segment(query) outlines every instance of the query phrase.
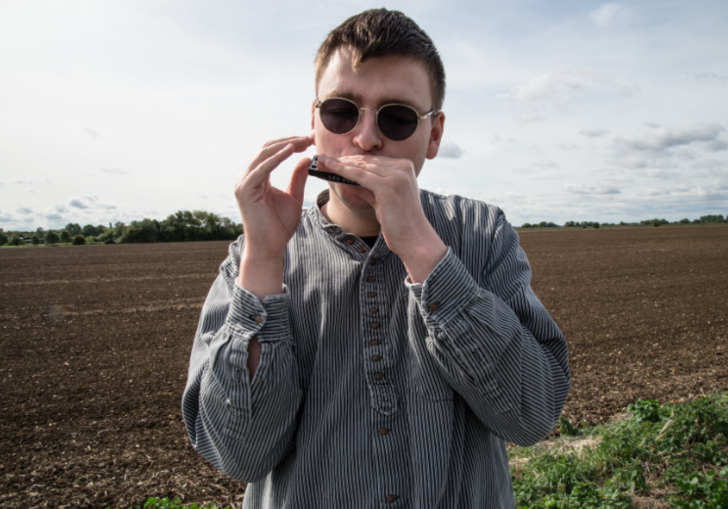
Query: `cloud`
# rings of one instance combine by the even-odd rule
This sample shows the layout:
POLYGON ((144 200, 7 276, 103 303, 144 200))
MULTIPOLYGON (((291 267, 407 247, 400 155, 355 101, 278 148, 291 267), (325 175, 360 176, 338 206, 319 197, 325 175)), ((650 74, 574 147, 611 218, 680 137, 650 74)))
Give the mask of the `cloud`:
POLYGON ((451 140, 445 139, 441 145, 438 152, 438 156, 444 158, 458 159, 462 156, 464 152, 458 144, 451 140))
POLYGON ((64 217, 57 213, 49 213, 51 214, 47 214, 43 217, 49 221, 62 221, 64 217))
POLYGON ((13 214, 5 213, 0 213, 0 221, 5 222, 13 221, 14 219, 15 218, 11 215, 13 214))
POLYGON ((33 212, 31 208, 27 207, 20 207, 16 209, 19 214, 24 215, 29 215, 33 214, 33 212))
POLYGON ((28 180, 17 180, 13 183, 16 185, 31 185, 35 182, 28 180))
POLYGON ((69 206, 83 210, 88 209, 103 209, 107 210, 112 209, 116 209, 115 205, 106 204, 99 201, 96 195, 90 196, 81 196, 76 198, 72 198, 69 202, 69 206))
POLYGON ((720 74, 713 72, 705 72, 703 73, 698 73, 693 76, 698 79, 708 81, 717 81, 722 84, 728 83, 728 74, 720 74))
POLYGON ((578 134, 584 136, 592 138, 600 137, 608 134, 611 130, 604 128, 595 128, 593 129, 585 128, 580 130, 578 134))
POLYGON ((564 189, 568 192, 574 194, 586 195, 587 194, 605 195, 620 194, 621 192, 619 189, 604 182, 596 184, 583 185, 569 184, 564 185, 564 189))
POLYGON ((644 172, 648 177, 669 180, 678 178, 682 175, 676 172, 667 172, 661 169, 651 169, 644 172))
POLYGON ((511 170, 512 173, 525 175, 530 174, 539 173, 546 169, 554 168, 558 168, 560 166, 553 161, 544 159, 539 160, 530 162, 528 167, 521 167, 511 170))
POLYGON ((598 94, 615 93, 627 97, 640 89, 635 85, 630 85, 619 82, 604 74, 588 68, 558 69, 551 73, 535 77, 523 85, 514 86, 509 94, 503 94, 498 97, 504 100, 509 101, 519 120, 526 122, 545 120, 549 114, 563 114, 571 112, 578 101, 598 94))
POLYGON ((129 172, 120 168, 100 168, 99 172, 100 171, 103 173, 111 174, 116 175, 127 175, 129 172))
POLYGON ((97 131, 88 127, 84 127, 84 131, 87 135, 93 139, 97 139, 101 135, 97 131))
POLYGON ((631 13, 628 7, 624 5, 616 3, 606 3, 590 13, 589 17, 597 26, 604 27, 608 26, 617 22, 628 22, 631 17, 631 13))
POLYGON ((675 155, 675 152, 670 153, 671 149, 688 146, 696 146, 711 152, 721 151, 728 149, 728 132, 720 124, 705 122, 688 125, 652 128, 640 138, 619 137, 614 140, 613 147, 617 154, 628 155, 640 154, 638 155, 656 156, 675 155))
POLYGON ((54 207, 56 211, 60 213, 64 213, 68 212, 68 209, 64 205, 58 204, 54 207))

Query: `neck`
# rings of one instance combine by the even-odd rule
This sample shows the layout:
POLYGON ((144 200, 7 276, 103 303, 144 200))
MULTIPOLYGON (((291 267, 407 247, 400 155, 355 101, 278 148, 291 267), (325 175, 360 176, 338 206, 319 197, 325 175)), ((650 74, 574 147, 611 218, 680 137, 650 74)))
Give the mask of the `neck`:
POLYGON ((339 226, 346 232, 361 237, 369 237, 378 236, 381 228, 373 208, 369 207, 356 208, 348 207, 338 199, 335 193, 330 193, 330 200, 320 207, 321 212, 328 221, 339 226))

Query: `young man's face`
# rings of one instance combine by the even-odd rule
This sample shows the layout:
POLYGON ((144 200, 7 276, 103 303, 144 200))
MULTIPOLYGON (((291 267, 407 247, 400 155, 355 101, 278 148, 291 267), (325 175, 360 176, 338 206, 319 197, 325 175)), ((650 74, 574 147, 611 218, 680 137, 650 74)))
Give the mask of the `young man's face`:
MULTIPOLYGON (((360 107, 377 109, 384 105, 395 103, 411 106, 422 116, 432 109, 432 95, 429 75, 424 64, 410 57, 396 56, 369 59, 354 70, 352 52, 347 48, 340 48, 331 58, 320 79, 318 90, 319 101, 334 97, 350 99, 360 107)), ((323 126, 317 108, 312 109, 312 125, 317 153, 333 157, 356 155, 370 155, 409 159, 414 165, 415 173, 419 174, 426 158, 433 158, 437 155, 444 124, 444 114, 420 121, 414 134, 403 141, 391 141, 377 129, 375 113, 371 111, 362 111, 359 123, 351 132, 341 135, 330 132, 323 126)), ((342 184, 331 184, 333 193, 349 206, 368 208, 368 204, 358 197, 359 188, 342 184)))

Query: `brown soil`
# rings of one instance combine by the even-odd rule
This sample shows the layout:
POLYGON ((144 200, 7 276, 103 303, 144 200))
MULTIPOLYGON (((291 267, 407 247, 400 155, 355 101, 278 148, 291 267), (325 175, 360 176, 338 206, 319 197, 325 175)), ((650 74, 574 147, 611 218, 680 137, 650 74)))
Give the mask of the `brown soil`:
MULTIPOLYGON (((210 501, 240 506, 244 486, 215 471, 190 447, 179 412, 190 349, 202 303, 227 249, 228 242, 8 249, 0 251, 0 508, 44 507, 127 507, 143 503, 149 496, 169 496, 200 503, 210 501)), ((534 268, 533 287, 567 336, 574 384, 564 413, 574 422, 601 423, 637 399, 680 400, 727 387, 725 302, 727 298, 728 227, 663 228, 523 232, 520 238, 534 268)))

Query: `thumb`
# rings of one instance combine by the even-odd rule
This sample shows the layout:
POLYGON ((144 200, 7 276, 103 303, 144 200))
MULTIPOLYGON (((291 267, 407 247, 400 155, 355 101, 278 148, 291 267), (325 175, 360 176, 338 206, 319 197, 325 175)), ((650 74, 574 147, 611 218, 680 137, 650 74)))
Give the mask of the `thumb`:
POLYGON ((308 175, 308 169, 312 160, 309 158, 302 158, 296 165, 294 169, 286 192, 295 198, 298 202, 303 203, 305 185, 308 175))

